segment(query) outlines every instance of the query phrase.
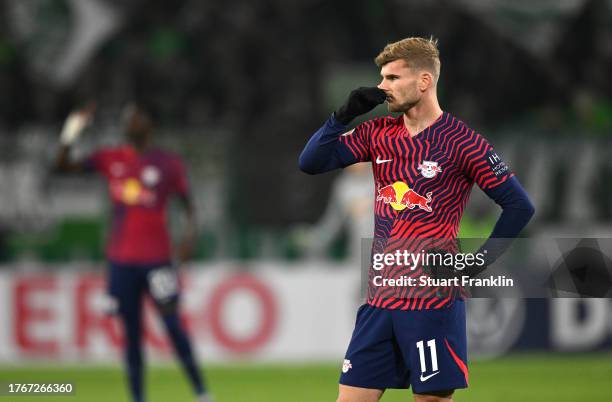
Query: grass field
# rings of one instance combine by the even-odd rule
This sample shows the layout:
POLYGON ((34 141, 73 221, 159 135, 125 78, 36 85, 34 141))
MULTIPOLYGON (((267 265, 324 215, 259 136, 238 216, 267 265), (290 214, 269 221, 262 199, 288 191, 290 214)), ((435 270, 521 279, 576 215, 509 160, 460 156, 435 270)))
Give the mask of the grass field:
MULTIPOLYGON (((574 402, 578 401, 599 402, 612 402, 612 355, 529 355, 508 357, 492 361, 474 362, 470 364, 470 389, 456 392, 455 401, 486 402, 547 402, 574 402)), ((207 367, 206 376, 217 402, 335 402, 339 369, 333 365, 252 365, 216 366, 207 367)), ((0 382, 53 382, 68 381, 74 383, 76 393, 72 396, 53 396, 19 397, 0 396, 0 401, 31 402, 61 401, 76 402, 129 401, 126 395, 122 372, 117 368, 83 367, 13 367, 0 366, 0 382)), ((172 402, 193 401, 186 381, 179 370, 173 367, 154 367, 147 372, 148 395, 151 402, 172 402)), ((411 392, 407 390, 391 390, 384 395, 382 402, 412 401, 411 392)))

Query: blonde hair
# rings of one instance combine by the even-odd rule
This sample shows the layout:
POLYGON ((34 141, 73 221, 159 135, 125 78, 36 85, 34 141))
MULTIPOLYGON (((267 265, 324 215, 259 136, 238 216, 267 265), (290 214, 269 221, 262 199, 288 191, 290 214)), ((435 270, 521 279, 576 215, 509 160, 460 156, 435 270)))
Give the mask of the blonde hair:
POLYGON ((405 60, 409 67, 419 69, 423 69, 432 73, 436 83, 440 74, 440 60, 437 39, 431 37, 427 39, 419 37, 406 38, 396 42, 387 44, 384 48, 374 60, 379 68, 390 62, 397 60, 405 60))

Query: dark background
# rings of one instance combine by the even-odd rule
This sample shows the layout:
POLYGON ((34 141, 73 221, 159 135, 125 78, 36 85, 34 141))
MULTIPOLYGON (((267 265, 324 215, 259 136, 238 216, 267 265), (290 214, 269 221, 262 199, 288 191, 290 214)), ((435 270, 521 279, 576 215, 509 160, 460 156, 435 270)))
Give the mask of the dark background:
MULTIPOLYGON (((82 142, 82 155, 97 145, 120 140, 120 110, 129 101, 136 100, 154 112, 160 141, 187 157, 195 191, 202 209, 203 244, 232 244, 216 255, 241 255, 264 233, 280 236, 293 224, 316 221, 324 209, 334 174, 313 178, 298 171, 296 158, 308 138, 355 86, 377 84, 378 70, 372 60, 385 44, 410 36, 438 37, 442 63, 439 93, 442 107, 491 139, 494 144, 511 144, 518 149, 508 161, 522 179, 536 174, 531 169, 534 160, 547 155, 535 153, 536 145, 555 156, 544 168, 551 173, 544 191, 536 179, 524 181, 529 191, 539 192, 535 228, 540 224, 571 225, 583 222, 594 227, 611 219, 610 179, 612 172, 607 156, 598 154, 586 190, 578 190, 573 173, 583 149, 608 150, 612 118, 612 81, 607 77, 612 68, 612 16, 607 0, 545 1, 383 1, 369 0, 313 1, 276 1, 121 0, 45 0, 30 2, 5 0, 0 5, 0 131, 5 177, 0 184, 6 210, 0 220, 9 257, 48 241, 49 233, 75 217, 72 209, 58 207, 53 214, 44 206, 56 197, 72 198, 80 220, 94 210, 73 194, 84 191, 83 182, 53 177, 47 173, 62 122, 71 109, 95 100, 98 106, 96 120, 82 142), (8 176, 21 177, 22 164, 28 165, 35 183, 21 197, 40 207, 35 214, 17 198, 8 176), (588 191, 590 216, 586 220, 568 204, 577 191, 588 191)), ((89 234, 99 229, 94 217, 90 227, 77 229, 89 234)))

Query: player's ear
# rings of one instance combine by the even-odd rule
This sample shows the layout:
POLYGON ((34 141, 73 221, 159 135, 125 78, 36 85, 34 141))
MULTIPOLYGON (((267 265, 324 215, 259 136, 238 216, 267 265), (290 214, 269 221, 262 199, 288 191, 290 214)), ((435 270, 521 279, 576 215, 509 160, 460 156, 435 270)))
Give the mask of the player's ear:
POLYGON ((420 75, 418 83, 418 87, 421 92, 425 92, 428 89, 434 84, 434 80, 433 76, 430 72, 424 71, 423 70, 420 75))

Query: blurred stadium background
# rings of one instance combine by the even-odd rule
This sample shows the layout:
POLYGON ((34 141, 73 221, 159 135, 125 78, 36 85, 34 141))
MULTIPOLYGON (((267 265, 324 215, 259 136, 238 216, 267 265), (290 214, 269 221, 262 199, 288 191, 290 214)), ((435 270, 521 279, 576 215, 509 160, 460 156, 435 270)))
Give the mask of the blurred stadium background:
MULTIPOLYGON (((196 259, 184 269, 185 315, 214 392, 220 402, 330 401, 335 398, 337 378, 359 299, 358 240, 369 235, 371 190, 362 168, 314 178, 298 172, 296 159, 307 139, 355 86, 378 83, 378 71, 371 60, 387 42, 414 35, 439 37, 442 58, 441 105, 487 136, 518 175, 536 204, 537 212, 526 236, 612 236, 612 79, 612 1, 603 0, 320 1, 82 0, 3 0, 0 7, 0 381, 73 381, 78 389, 74 401, 126 400, 120 362, 121 334, 103 312, 103 249, 107 206, 101 181, 84 176, 58 177, 49 173, 63 120, 71 109, 95 100, 98 107, 95 120, 78 146, 79 154, 122 139, 120 111, 129 100, 141 101, 155 113, 157 141, 186 157, 198 209, 200 232, 196 259)), ((528 299, 470 300, 469 321, 472 388, 457 394, 457 401, 577 401, 609 401, 612 388, 612 302, 608 299, 528 299)), ((145 341, 153 367, 148 374, 152 401, 188 400, 187 386, 171 362, 169 348, 154 315, 149 314, 145 341)), ((462 224, 463 237, 486 236, 497 216, 497 208, 476 189, 462 224)), ((397 391, 386 394, 382 401, 410 400, 409 393, 397 391)))

